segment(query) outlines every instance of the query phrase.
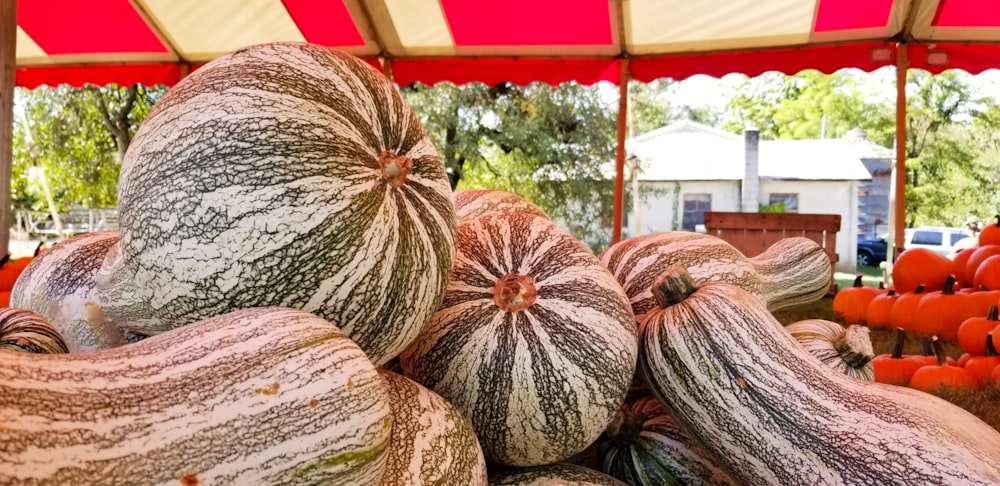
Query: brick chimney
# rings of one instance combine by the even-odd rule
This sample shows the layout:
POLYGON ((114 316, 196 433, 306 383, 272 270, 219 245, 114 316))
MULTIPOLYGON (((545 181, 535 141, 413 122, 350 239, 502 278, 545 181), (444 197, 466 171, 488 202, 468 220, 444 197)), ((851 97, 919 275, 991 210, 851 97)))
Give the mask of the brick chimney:
POLYGON ((744 140, 745 144, 744 157, 744 171, 741 189, 741 212, 759 212, 759 174, 758 170, 759 164, 759 129, 751 127, 744 130, 744 140))

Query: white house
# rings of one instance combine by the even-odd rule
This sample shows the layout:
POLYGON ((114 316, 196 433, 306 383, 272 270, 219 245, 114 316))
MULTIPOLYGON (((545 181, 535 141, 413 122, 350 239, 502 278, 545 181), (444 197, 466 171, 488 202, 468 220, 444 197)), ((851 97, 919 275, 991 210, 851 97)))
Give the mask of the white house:
POLYGON ((627 170, 639 165, 638 178, 627 173, 631 186, 633 209, 623 217, 628 236, 662 231, 697 230, 703 224, 705 211, 759 211, 760 207, 782 203, 786 212, 840 214, 842 223, 837 236, 838 269, 853 272, 856 268, 856 246, 859 222, 859 186, 862 181, 871 181, 872 177, 859 157, 857 150, 845 139, 759 141, 758 131, 748 131, 742 137, 691 121, 682 121, 647 133, 626 141, 627 170))

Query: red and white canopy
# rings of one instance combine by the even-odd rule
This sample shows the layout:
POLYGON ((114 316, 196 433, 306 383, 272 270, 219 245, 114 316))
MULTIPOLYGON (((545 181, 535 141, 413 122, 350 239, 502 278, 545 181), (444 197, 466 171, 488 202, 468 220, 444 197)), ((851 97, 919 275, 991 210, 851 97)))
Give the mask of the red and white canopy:
POLYGON ((911 66, 936 72, 953 67, 973 72, 1000 66, 1000 19, 1000 2, 979 0, 239 0, 17 0, 16 84, 30 88, 44 84, 121 83, 172 84, 197 65, 244 46, 271 41, 305 41, 346 50, 382 66, 391 60, 391 74, 398 83, 452 81, 516 82, 619 81, 623 59, 628 58, 628 76, 643 82, 662 77, 682 79, 694 74, 723 75, 734 71, 752 75, 771 70, 793 73, 810 68, 830 72, 846 66, 868 70, 895 63, 896 43, 904 43, 911 66))

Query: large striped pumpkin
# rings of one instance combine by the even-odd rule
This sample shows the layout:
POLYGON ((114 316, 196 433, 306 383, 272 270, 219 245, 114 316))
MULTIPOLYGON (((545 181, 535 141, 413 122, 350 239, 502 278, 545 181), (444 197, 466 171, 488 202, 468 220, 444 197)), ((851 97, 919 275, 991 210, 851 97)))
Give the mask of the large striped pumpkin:
POLYGON ((314 315, 288 308, 259 308, 228 313, 125 346, 88 353, 43 355, 0 351, 0 484, 66 485, 71 484, 377 484, 385 467, 392 423, 388 394, 375 368, 358 346, 333 325, 314 315))
POLYGON ((109 348, 125 344, 127 340, 121 329, 108 319, 98 303, 95 276, 102 264, 107 253, 120 239, 117 231, 103 231, 80 235, 58 243, 49 250, 34 258, 18 279, 12 292, 11 306, 35 312, 57 329, 64 339, 69 352, 83 352, 109 348))
POLYGON ((512 211, 523 212, 548 218, 545 212, 540 208, 520 195, 501 190, 491 189, 460 190, 452 194, 456 212, 456 219, 460 222, 473 219, 489 214, 494 214, 512 211))
POLYGON ((592 444, 619 409, 633 375, 637 354, 637 339, 634 320, 627 298, 618 283, 581 242, 545 218, 516 211, 476 218, 459 225, 456 263, 442 306, 414 344, 399 357, 405 374, 439 393, 471 419, 487 459, 498 463, 519 466, 546 464, 566 459, 592 444))
POLYGON ((454 257, 454 211, 450 186, 439 156, 419 121, 391 81, 356 57, 315 45, 289 42, 250 46, 213 60, 177 84, 159 101, 138 130, 123 161, 118 188, 121 243, 103 269, 99 281, 101 302, 113 322, 142 334, 153 334, 235 309, 269 305, 289 306, 313 312, 339 325, 379 365, 399 353, 427 323, 442 298, 454 257))
POLYGON ((387 463, 380 484, 384 486, 487 486, 487 471, 483 453, 471 424, 467 418, 453 406, 436 393, 398 373, 382 369, 379 373, 385 385, 393 415, 393 424, 390 445, 387 455, 387 463))
POLYGON ((675 265, 684 266, 697 283, 724 282, 739 286, 758 299, 771 311, 820 299, 828 292, 832 274, 832 267, 828 256, 818 244, 804 237, 791 237, 780 240, 758 256, 748 258, 729 243, 713 235, 682 231, 673 231, 648 234, 626 239, 611 246, 600 255, 601 261, 617 278, 629 296, 638 322, 642 321, 646 314, 657 307, 651 289, 656 278, 666 270, 675 265))

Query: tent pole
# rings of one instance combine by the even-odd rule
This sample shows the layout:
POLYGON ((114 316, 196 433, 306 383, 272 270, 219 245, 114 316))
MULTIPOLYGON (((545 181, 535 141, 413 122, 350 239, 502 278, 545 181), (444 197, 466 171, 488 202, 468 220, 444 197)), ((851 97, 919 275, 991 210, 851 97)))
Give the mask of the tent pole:
POLYGON ((616 165, 616 172, 614 190, 613 215, 613 231, 612 244, 621 241, 622 233, 623 208, 624 198, 624 172, 625 150, 625 140, 627 124, 628 100, 628 86, 630 79, 629 60, 626 56, 621 63, 621 74, 619 82, 619 102, 617 136, 616 165))
POLYGON ((907 148, 906 150, 907 110, 906 86, 908 66, 908 44, 897 44, 896 55, 897 60, 896 71, 896 94, 895 167, 895 178, 893 218, 893 249, 891 261, 895 261, 895 259, 903 249, 904 237, 906 197, 905 196, 906 168, 907 148))
POLYGON ((13 106, 16 60, 16 39, 17 23, 16 14, 17 0, 0 0, 0 248, 3 248, 3 254, 9 253, 12 204, 11 197, 11 179, 13 148, 13 106))

